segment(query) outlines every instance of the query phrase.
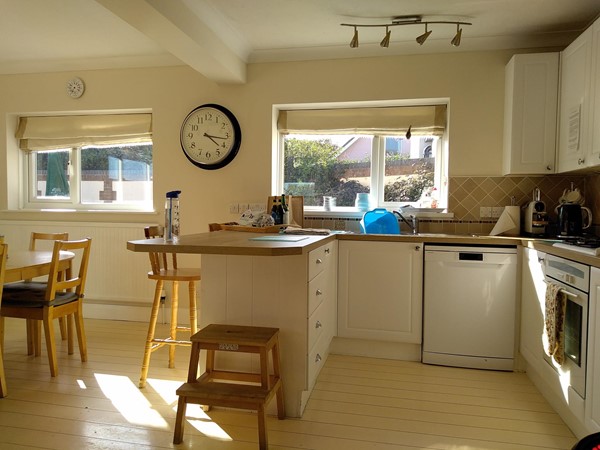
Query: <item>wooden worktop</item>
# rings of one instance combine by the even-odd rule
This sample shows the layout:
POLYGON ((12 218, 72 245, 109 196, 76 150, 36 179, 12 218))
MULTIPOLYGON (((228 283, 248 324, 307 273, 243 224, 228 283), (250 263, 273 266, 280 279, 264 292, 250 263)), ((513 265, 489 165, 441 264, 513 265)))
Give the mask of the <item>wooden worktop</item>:
POLYGON ((431 244, 484 245, 520 245, 560 256, 595 267, 600 267, 600 258, 552 246, 552 241, 537 238, 502 236, 437 234, 437 233, 413 235, 407 234, 394 235, 360 234, 334 234, 327 236, 302 236, 302 240, 294 242, 253 240, 263 236, 271 236, 276 237, 282 235, 231 231, 222 231, 202 233, 182 236, 177 243, 165 243, 163 239, 136 240, 127 242, 127 249, 136 252, 147 252, 151 251, 196 254, 248 255, 253 256, 280 256, 303 255, 320 246, 335 239, 382 242, 417 242, 431 244))
POLYGON ((165 243, 163 238, 127 241, 127 249, 136 252, 148 252, 152 251, 172 253, 201 254, 243 255, 260 256, 285 256, 306 254, 312 250, 326 243, 335 239, 335 235, 323 236, 298 236, 230 231, 219 231, 180 236, 178 243, 165 243), (281 239, 295 239, 301 238, 301 240, 288 242, 280 240, 267 241, 254 239, 270 238, 281 239))

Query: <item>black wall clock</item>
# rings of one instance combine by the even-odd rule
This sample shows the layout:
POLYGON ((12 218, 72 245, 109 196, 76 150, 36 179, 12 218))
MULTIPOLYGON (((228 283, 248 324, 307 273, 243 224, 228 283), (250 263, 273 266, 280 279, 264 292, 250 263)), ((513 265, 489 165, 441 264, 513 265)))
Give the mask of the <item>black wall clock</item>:
POLYGON ((182 149, 188 160, 198 167, 209 170, 219 169, 230 163, 238 153, 241 143, 241 129, 235 116, 225 107, 215 104, 204 104, 191 111, 183 121, 180 132, 180 141, 182 149))

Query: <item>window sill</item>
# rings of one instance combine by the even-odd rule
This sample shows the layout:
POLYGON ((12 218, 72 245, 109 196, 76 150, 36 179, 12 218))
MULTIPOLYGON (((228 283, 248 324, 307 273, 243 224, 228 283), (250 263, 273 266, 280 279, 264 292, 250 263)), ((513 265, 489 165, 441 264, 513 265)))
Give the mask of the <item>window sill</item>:
MULTIPOLYGON (((362 218, 366 211, 359 211, 353 207, 336 207, 330 211, 326 211, 322 208, 314 207, 310 208, 304 207, 304 217, 323 217, 346 218, 362 218)), ((417 210, 406 210, 407 215, 414 215, 419 218, 425 218, 443 220, 450 220, 454 218, 454 214, 444 209, 441 211, 432 209, 430 210, 422 209, 417 210)))

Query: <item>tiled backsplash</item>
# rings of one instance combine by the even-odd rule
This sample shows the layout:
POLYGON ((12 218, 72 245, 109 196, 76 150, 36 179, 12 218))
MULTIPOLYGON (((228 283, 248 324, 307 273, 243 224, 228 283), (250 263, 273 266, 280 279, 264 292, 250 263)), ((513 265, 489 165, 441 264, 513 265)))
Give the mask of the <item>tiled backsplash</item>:
MULTIPOLYGON (((511 204, 511 198, 515 198, 515 204, 523 207, 533 200, 534 189, 539 188, 542 200, 546 205, 550 222, 556 222, 556 214, 554 210, 558 204, 559 199, 565 190, 577 188, 582 192, 586 200, 585 204, 592 210, 595 225, 600 223, 600 175, 575 175, 559 174, 561 175, 505 177, 451 177, 449 187, 448 211, 454 213, 454 218, 446 220, 428 219, 420 219, 419 231, 452 234, 487 234, 494 228, 497 218, 481 218, 480 207, 503 207, 511 204)), ((359 219, 345 219, 337 217, 312 217, 306 213, 304 227, 335 229, 360 232, 359 219)), ((402 232, 409 232, 402 223, 402 232)))

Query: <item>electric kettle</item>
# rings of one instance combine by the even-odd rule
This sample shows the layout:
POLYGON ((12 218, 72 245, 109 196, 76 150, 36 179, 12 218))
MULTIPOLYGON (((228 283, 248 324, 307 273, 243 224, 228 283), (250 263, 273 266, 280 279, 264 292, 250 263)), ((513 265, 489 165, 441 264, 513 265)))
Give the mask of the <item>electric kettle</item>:
POLYGON ((589 228, 592 223, 592 213, 590 209, 577 203, 563 203, 557 207, 556 211, 558 215, 558 237, 577 237, 582 235, 583 230, 589 228))

